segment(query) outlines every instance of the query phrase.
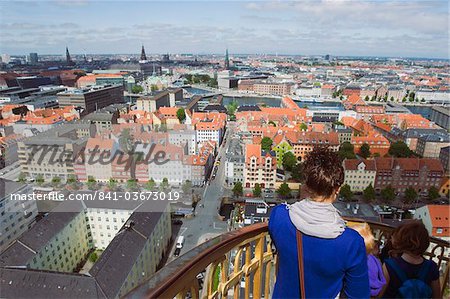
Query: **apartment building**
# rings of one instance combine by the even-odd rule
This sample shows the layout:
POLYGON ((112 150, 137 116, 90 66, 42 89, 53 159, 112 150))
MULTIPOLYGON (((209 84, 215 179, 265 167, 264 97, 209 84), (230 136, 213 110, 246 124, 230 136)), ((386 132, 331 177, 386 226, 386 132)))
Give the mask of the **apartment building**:
POLYGON ((438 159, 421 158, 379 158, 375 158, 375 165, 377 173, 374 187, 378 192, 390 185, 394 189, 399 193, 403 193, 407 188, 411 187, 419 193, 426 194, 430 187, 434 186, 438 189, 440 188, 444 174, 443 167, 438 159))
POLYGON ((439 158, 441 148, 446 147, 450 145, 450 138, 447 132, 440 134, 436 134, 419 137, 417 142, 416 153, 423 157, 430 158, 439 158))
POLYGON ((162 107, 174 107, 176 101, 183 100, 182 89, 169 89, 167 90, 159 91, 154 93, 149 96, 143 96, 137 99, 136 104, 137 110, 142 110, 148 112, 155 112, 162 107))
MULTIPOLYGON (((165 158, 157 163, 153 162, 148 165, 148 178, 153 180, 157 183, 161 183, 164 179, 168 180, 169 184, 178 186, 187 180, 191 180, 191 167, 187 164, 183 163, 185 159, 185 149, 182 147, 170 144, 160 145, 162 144, 157 144, 153 149, 149 157, 150 160, 154 160, 158 152, 165 152, 165 158)), ((146 146, 143 150, 145 158, 147 157, 151 148, 146 146)))
POLYGON ((389 150, 390 144, 387 138, 386 138, 381 134, 374 131, 370 131, 367 135, 353 135, 351 138, 351 144, 353 144, 355 153, 358 153, 361 147, 365 143, 369 145, 371 154, 373 155, 376 154, 382 157, 386 155, 389 150))
POLYGON ((183 162, 185 168, 190 166, 190 178, 186 178, 191 181, 194 186, 203 186, 207 180, 211 172, 213 167, 216 148, 216 144, 210 141, 200 144, 198 154, 194 155, 190 155, 186 157, 183 162))
MULTIPOLYGON (((431 120, 442 128, 446 130, 450 129, 450 113, 448 107, 436 106, 432 108, 431 116, 431 120)), ((450 95, 449 91, 445 93, 447 101, 449 101, 450 95)))
POLYGON ((319 132, 296 132, 289 137, 291 135, 287 135, 293 147, 293 152, 295 156, 299 159, 304 160, 307 154, 313 150, 317 146, 327 146, 330 150, 335 151, 339 151, 339 138, 336 132, 325 133, 319 132))
POLYGON ((448 146, 440 149, 439 159, 441 162, 443 166, 445 172, 447 173, 449 172, 450 162, 449 158, 450 154, 450 146, 448 146))
POLYGON ((82 89, 69 89, 66 91, 61 92, 57 94, 60 107, 72 106, 79 107, 83 108, 85 110, 82 113, 84 116, 97 110, 108 106, 112 104, 118 104, 124 102, 124 87, 120 85, 105 85, 103 86, 94 86, 82 89))
POLYGON ((0 254, 0 264, 2 297, 9 298, 43 297, 65 298, 69 297, 90 298, 119 298, 157 271, 162 258, 167 252, 171 234, 171 226, 169 205, 165 201, 139 202, 117 202, 111 205, 111 202, 91 201, 77 202, 65 202, 34 226, 0 254), (88 274, 73 273, 74 269, 82 265, 88 253, 98 244, 102 247, 101 240, 110 241, 88 274), (111 225, 114 226, 113 217, 116 216, 118 230, 97 227, 100 223, 107 225, 106 217, 110 217, 111 225), (101 238, 102 231, 105 235, 110 231, 111 237, 101 238), (62 212, 70 207, 74 212, 62 212), (98 223, 98 217, 103 218, 98 223), (94 239, 99 238, 100 242, 94 239))
POLYGON ((446 241, 450 241, 450 227, 449 223, 450 207, 449 205, 426 205, 417 209, 414 214, 414 218, 422 221, 429 232, 430 236, 442 239, 446 241))
POLYGON ((346 159, 343 163, 344 173, 345 177, 343 183, 349 185, 352 191, 357 192, 361 192, 370 185, 375 186, 376 171, 375 162, 374 160, 358 159, 346 159))
POLYGON ((0 267, 25 267, 31 269, 64 272, 72 272, 88 254, 91 242, 84 213, 76 212, 63 212, 63 210, 59 210, 49 214, 49 216, 45 217, 15 241, 4 251, 0 254, 0 267))
POLYGON ((272 189, 275 187, 277 163, 276 156, 275 152, 267 152, 261 149, 261 144, 246 144, 245 151, 244 188, 253 188, 257 182, 262 188, 272 189))
POLYGON ((95 129, 87 124, 75 124, 55 128, 18 142, 18 149, 19 161, 23 172, 29 177, 35 178, 41 176, 46 180, 50 180, 54 177, 60 177, 63 181, 67 179, 69 175, 75 174, 74 167, 74 162, 76 158, 83 150, 87 142, 89 135, 95 133, 95 129))
POLYGON ((188 145, 188 150, 187 154, 192 155, 196 154, 197 149, 196 132, 195 130, 186 128, 185 129, 173 130, 168 131, 168 135, 169 143, 176 145, 183 146, 186 144, 188 145))
POLYGON ((223 136, 225 132, 225 128, 227 116, 223 113, 213 112, 204 113, 198 112, 194 112, 192 116, 192 124, 194 126, 196 133, 196 138, 197 144, 202 143, 206 141, 213 141, 217 143, 217 144, 221 144, 223 136))
POLYGON ((292 83, 286 83, 266 82, 268 83, 262 82, 258 82, 253 85, 253 91, 258 94, 262 94, 277 95, 281 96, 284 95, 288 95, 291 93, 291 89, 293 85, 292 83))
POLYGON ((112 178, 113 178, 112 168, 112 164, 113 158, 119 150, 119 146, 118 142, 114 139, 107 138, 103 137, 97 137, 93 138, 89 138, 86 145, 84 152, 85 158, 85 166, 86 176, 89 178, 91 175, 96 180, 105 182, 112 178))
POLYGON ((10 244, 31 227, 34 222, 38 212, 36 201, 32 200, 27 200, 25 201, 12 199, 11 196, 25 196, 33 191, 31 187, 27 185, 20 184, 16 182, 7 180, 0 178, 0 252, 4 250, 10 244))
POLYGON ((395 141, 401 140, 401 141, 405 142, 412 151, 416 151, 419 138, 423 138, 429 135, 442 136, 444 137, 448 135, 446 131, 442 129, 434 128, 414 128, 403 130, 398 128, 394 127, 384 135, 389 139, 395 141))
POLYGON ((232 138, 229 143, 227 151, 227 159, 225 162, 225 181, 228 186, 234 186, 235 183, 240 182, 244 187, 244 179, 245 159, 243 143, 241 138, 232 138))

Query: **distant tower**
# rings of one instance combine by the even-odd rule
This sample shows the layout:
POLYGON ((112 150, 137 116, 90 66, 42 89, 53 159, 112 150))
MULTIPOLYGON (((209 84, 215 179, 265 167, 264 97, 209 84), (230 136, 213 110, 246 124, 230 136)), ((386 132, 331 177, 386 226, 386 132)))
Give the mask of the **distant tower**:
POLYGON ((225 69, 226 69, 228 70, 230 66, 229 62, 229 58, 228 49, 226 49, 225 60, 225 69))
POLYGON ((66 47, 66 63, 68 64, 72 64, 72 60, 67 46, 66 47))
POLYGON ((144 47, 144 45, 142 45, 141 54, 140 60, 142 61, 146 61, 147 59, 144 47))

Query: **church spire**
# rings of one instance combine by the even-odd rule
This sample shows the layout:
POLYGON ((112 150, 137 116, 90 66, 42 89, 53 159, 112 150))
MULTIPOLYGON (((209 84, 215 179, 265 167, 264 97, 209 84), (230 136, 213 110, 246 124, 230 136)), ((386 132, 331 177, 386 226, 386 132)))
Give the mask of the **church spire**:
POLYGON ((66 48, 66 62, 67 64, 71 64, 72 62, 70 54, 67 45, 66 48))
POLYGON ((228 70, 230 66, 229 61, 229 59, 228 48, 226 49, 225 60, 225 69, 226 69, 228 70))
POLYGON ((142 45, 141 54, 140 60, 142 61, 146 61, 147 59, 144 47, 144 45, 142 45))

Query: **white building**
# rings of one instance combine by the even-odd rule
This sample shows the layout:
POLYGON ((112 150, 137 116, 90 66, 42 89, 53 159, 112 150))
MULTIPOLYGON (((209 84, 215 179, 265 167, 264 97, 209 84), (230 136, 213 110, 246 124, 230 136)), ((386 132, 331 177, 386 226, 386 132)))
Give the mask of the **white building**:
POLYGON ((376 169, 374 160, 345 159, 343 163, 345 179, 344 178, 344 183, 350 186, 351 190, 357 192, 361 192, 371 184, 373 188, 375 185, 376 169))

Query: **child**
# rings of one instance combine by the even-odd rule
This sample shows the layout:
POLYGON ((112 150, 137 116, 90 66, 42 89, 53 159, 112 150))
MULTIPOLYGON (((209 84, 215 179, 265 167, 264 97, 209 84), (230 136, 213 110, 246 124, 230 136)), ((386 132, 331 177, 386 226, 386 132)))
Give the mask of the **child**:
POLYGON ((377 244, 369 226, 367 223, 346 223, 349 227, 355 230, 363 237, 366 248, 367 256, 368 271, 369 275, 370 293, 371 297, 377 297, 386 283, 385 276, 384 278, 381 262, 377 257, 379 249, 376 244, 377 244))
POLYGON ((438 266, 431 260, 424 259, 423 255, 429 246, 429 234, 423 223, 419 220, 414 220, 407 223, 396 229, 392 235, 390 242, 392 248, 389 252, 390 258, 385 260, 383 270, 387 283, 386 287, 383 293, 383 298, 392 298, 396 297, 411 298, 441 298, 438 266))

